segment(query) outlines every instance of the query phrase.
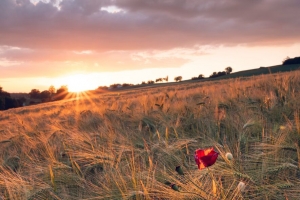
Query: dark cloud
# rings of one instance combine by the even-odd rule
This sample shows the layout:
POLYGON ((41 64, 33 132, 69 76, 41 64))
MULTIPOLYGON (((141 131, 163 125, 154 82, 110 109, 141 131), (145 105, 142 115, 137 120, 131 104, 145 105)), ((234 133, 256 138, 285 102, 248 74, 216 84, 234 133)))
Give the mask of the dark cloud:
POLYGON ((92 0, 63 0, 59 5, 60 10, 52 4, 40 2, 35 5, 28 0, 0 0, 0 45, 15 46, 36 49, 53 49, 80 50, 89 49, 101 51, 114 50, 153 49, 166 49, 192 46, 196 44, 223 44, 227 45, 246 44, 254 45, 275 44, 289 44, 300 40, 300 15, 298 11, 300 7, 300 0, 294 0, 285 1, 279 0, 209 0, 153 0, 149 1, 133 0, 106 0, 102 1, 92 0), (100 9, 109 5, 114 5, 126 11, 112 14, 100 9))
POLYGON ((277 45, 283 45, 296 43, 300 41, 300 16, 299 12, 300 4, 299 0, 162 0, 52 0, 48 3, 39 2, 35 5, 28 0, 0 0, 0 77, 33 76, 44 74, 51 76, 57 75, 68 70, 81 69, 91 71, 117 71, 123 69, 132 69, 162 67, 178 67, 186 62, 194 56, 200 56, 206 53, 195 50, 195 46, 208 45, 226 45, 235 46, 240 44, 252 46, 277 45), (107 11, 114 11, 113 5, 117 9, 113 15, 107 11))

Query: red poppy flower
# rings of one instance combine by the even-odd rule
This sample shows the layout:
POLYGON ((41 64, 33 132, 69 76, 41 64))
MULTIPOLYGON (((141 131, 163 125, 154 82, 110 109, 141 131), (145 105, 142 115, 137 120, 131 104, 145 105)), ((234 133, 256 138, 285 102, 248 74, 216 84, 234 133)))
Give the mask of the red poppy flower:
POLYGON ((200 170, 210 166, 214 164, 216 161, 218 156, 218 152, 215 152, 212 146, 211 148, 202 150, 203 149, 198 149, 196 150, 194 156, 196 164, 197 162, 198 167, 200 170))

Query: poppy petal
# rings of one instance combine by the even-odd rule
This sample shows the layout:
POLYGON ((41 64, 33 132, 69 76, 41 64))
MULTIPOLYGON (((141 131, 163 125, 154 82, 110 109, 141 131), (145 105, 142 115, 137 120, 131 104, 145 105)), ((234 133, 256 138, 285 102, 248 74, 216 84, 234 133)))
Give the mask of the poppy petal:
POLYGON ((214 152, 214 150, 212 146, 211 148, 204 150, 204 155, 209 155, 214 152))
POLYGON ((205 168, 206 166, 205 167, 204 163, 200 162, 199 166, 198 164, 198 169, 201 170, 205 168))
POLYGON ((208 167, 212 165, 216 162, 218 155, 218 153, 214 151, 213 147, 211 147, 211 148, 203 150, 201 149, 196 150, 194 155, 195 161, 198 166, 198 167, 200 170, 206 168, 204 167, 208 167))

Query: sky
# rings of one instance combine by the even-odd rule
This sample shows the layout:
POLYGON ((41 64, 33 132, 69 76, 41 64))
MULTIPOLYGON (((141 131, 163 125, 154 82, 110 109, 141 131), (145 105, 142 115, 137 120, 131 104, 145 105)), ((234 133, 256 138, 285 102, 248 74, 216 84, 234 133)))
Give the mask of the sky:
POLYGON ((173 81, 175 76, 182 76, 184 81, 202 73, 207 77, 215 71, 222 71, 229 66, 233 68, 233 72, 265 66, 279 65, 287 56, 292 58, 300 56, 300 0, 294 0, 42 0, 0 0, 0 85, 6 92, 29 92, 33 89, 46 90, 53 84, 57 89, 62 85, 91 89, 116 83, 129 83, 136 84, 146 81, 169 76, 169 81, 173 81))

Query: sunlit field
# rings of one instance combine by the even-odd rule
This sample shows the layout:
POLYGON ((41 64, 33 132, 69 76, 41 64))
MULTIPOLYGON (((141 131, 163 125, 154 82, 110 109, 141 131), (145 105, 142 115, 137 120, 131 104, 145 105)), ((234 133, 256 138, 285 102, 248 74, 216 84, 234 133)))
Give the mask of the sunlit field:
POLYGON ((0 147, 1 162, 0 171, 0 195, 2 199, 94 199, 213 199, 300 199, 300 78, 300 71, 279 74, 258 76, 250 78, 194 83, 184 83, 172 86, 165 86, 99 94, 92 96, 82 95, 72 99, 8 110, 0 113, 0 132, 1 136, 0 147), (194 158, 195 149, 206 149, 212 147, 220 155, 212 166, 199 170, 194 158))

